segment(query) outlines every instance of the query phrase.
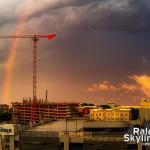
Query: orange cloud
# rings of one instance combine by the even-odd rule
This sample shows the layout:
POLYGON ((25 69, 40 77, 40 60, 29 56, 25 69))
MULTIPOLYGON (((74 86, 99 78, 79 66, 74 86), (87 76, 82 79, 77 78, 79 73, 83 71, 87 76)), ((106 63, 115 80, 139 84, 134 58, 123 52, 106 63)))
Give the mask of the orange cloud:
POLYGON ((139 90, 138 85, 134 84, 130 84, 124 83, 121 85, 121 89, 128 91, 133 91, 131 92, 138 90, 138 88, 139 90))
POLYGON ((92 87, 88 87, 88 91, 91 92, 95 92, 95 89, 92 87))
POLYGON ((135 75, 128 78, 131 79, 135 81, 135 83, 134 84, 124 83, 117 84, 119 85, 117 86, 113 84, 108 81, 104 81, 97 84, 94 84, 89 87, 88 86, 88 91, 91 92, 104 91, 115 92, 119 90, 120 92, 120 89, 122 93, 123 91, 128 92, 137 92, 141 93, 140 92, 146 96, 150 98, 150 76, 146 75, 135 75))
POLYGON ((116 91, 117 89, 117 87, 107 81, 104 81, 98 84, 94 84, 90 87, 88 87, 88 91, 90 92, 101 91, 116 91))
POLYGON ((130 77, 135 80, 138 85, 140 90, 147 96, 150 97, 150 76, 144 75, 139 76, 137 75, 133 75, 135 76, 130 77))

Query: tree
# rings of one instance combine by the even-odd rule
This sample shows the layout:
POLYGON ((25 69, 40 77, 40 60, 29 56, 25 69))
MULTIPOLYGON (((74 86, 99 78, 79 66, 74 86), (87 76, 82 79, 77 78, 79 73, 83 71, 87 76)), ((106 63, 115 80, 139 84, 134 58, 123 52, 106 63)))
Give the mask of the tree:
POLYGON ((11 119, 11 113, 9 112, 2 112, 4 113, 0 113, 0 122, 6 121, 10 121, 11 119))
POLYGON ((131 108, 131 120, 137 120, 139 117, 139 109, 133 108, 131 108))
POLYGON ((104 109, 110 109, 112 108, 108 105, 100 105, 100 107, 102 107, 104 109))

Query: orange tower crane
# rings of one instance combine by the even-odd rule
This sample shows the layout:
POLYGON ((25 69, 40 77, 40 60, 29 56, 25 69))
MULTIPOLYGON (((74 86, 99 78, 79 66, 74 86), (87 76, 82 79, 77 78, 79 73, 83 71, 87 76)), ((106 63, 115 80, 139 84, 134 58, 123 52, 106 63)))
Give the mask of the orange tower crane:
POLYGON ((43 39, 47 38, 49 40, 53 39, 57 36, 54 34, 43 35, 37 34, 33 34, 35 35, 0 35, 0 38, 3 39, 7 39, 22 38, 28 38, 32 40, 33 44, 33 93, 32 108, 32 122, 35 122, 36 118, 36 105, 37 97, 36 93, 37 83, 37 44, 39 40, 39 39, 43 38, 43 39))

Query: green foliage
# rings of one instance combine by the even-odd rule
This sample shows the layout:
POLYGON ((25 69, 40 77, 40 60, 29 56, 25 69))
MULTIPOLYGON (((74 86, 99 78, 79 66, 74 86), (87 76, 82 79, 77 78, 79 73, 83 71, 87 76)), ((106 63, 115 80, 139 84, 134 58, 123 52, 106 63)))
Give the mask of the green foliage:
POLYGON ((100 105, 100 107, 102 107, 104 109, 110 109, 112 108, 108 105, 100 105))
POLYGON ((11 112, 0 112, 0 122, 6 121, 10 121, 11 119, 11 112))
POLYGON ((94 104, 90 103, 83 103, 79 105, 83 106, 94 106, 94 104))

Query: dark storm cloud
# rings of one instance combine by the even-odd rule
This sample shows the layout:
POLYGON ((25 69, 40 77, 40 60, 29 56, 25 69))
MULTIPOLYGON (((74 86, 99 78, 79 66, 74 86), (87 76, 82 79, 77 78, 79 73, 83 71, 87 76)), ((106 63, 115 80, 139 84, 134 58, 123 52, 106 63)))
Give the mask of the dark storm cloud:
POLYGON ((102 14, 105 15, 101 18, 97 17, 94 26, 93 24, 93 28, 98 29, 106 29, 119 31, 134 32, 145 32, 150 31, 150 21, 149 17, 150 13, 150 10, 144 2, 135 0, 130 0, 127 5, 121 8, 115 9, 110 7, 110 9, 107 8, 107 7, 104 9, 102 14))
MULTIPOLYGON (((68 71, 70 76, 75 79, 85 79, 85 75, 88 78, 95 78, 96 81, 99 78, 114 78, 120 79, 123 75, 128 77, 128 74, 132 74, 141 72, 145 69, 141 63, 141 55, 144 56, 149 47, 145 47, 144 52, 143 49, 142 42, 144 36, 134 32, 140 32, 149 31, 149 24, 150 22, 149 17, 150 13, 149 8, 149 1, 131 0, 100 0, 90 1, 73 0, 69 1, 64 1, 62 2, 56 1, 56 3, 52 5, 47 5, 43 7, 38 11, 38 9, 31 14, 28 19, 28 29, 32 27, 34 22, 34 27, 32 31, 48 33, 54 32, 59 35, 56 40, 55 45, 52 45, 53 49, 54 49, 53 56, 50 60, 55 64, 55 69, 51 66, 54 70, 50 72, 56 72, 59 74, 60 69, 67 78, 68 71), (81 69, 80 73, 77 72, 81 69), (132 34, 127 34, 129 32, 132 34), (134 57, 134 61, 132 60, 134 57)), ((48 53, 47 56, 42 57, 50 57, 48 53)), ((144 44, 147 45, 148 41, 144 44)), ((45 49, 47 49, 45 45, 45 49)))
MULTIPOLYGON (((19 11, 22 10, 21 6, 23 2, 22 2, 18 0, 1 0, 0 9, 0 30, 2 30, 2 27, 7 25, 11 25, 12 28, 12 25, 16 23, 18 19, 18 17, 22 12, 19 11)), ((0 31, 3 32, 7 32, 5 31, 0 31)))
POLYGON ((150 12, 150 2, 147 0, 141 1, 143 0, 127 0, 123 1, 119 0, 88 0, 84 1, 78 0, 73 0, 69 1, 59 1, 52 5, 48 5, 43 8, 40 9, 40 11, 36 11, 32 14, 30 15, 29 19, 36 18, 40 17, 38 16, 52 15, 60 11, 62 11, 68 8, 72 8, 75 12, 78 17, 78 21, 82 24, 83 28, 87 27, 91 29, 112 30, 118 31, 135 32, 146 32, 150 30, 150 18, 149 20, 150 12))
MULTIPOLYGON (((40 43, 39 46, 40 51, 38 56, 39 62, 39 79, 41 83, 46 83, 53 92, 51 93, 63 93, 62 96, 69 94, 68 90, 72 92, 72 97, 78 95, 87 95, 83 91, 83 89, 94 83, 98 83, 107 80, 112 82, 117 81, 128 80, 128 76, 145 72, 149 69, 141 60, 144 58, 148 61, 150 57, 149 46, 150 48, 149 42, 150 34, 141 32, 149 32, 150 27, 150 4, 149 0, 62 0, 54 0, 41 2, 36 0, 31 0, 33 3, 31 8, 28 12, 28 17, 25 23, 25 33, 56 33, 57 37, 54 41, 50 42, 45 41, 40 43)), ((24 75, 25 70, 29 70, 29 66, 32 62, 26 60, 32 59, 30 51, 21 51, 22 48, 28 49, 25 44, 20 42, 21 48, 19 48, 18 56, 15 62, 14 76, 13 80, 18 88, 21 81, 16 83, 18 75, 26 81, 29 79, 24 75)), ((9 14, 6 20, 0 15, 0 19, 4 20, 0 23, 1 27, 10 24, 14 25, 20 14, 18 13, 9 19, 9 14)), ((6 32, 7 28, 5 28, 6 32)))
MULTIPOLYGON (((140 65, 141 59, 140 55, 144 56, 139 43, 137 44, 136 38, 138 35, 133 35, 121 34, 115 31, 123 31, 132 33, 142 31, 140 32, 149 31, 149 27, 150 21, 149 17, 150 13, 150 5, 148 0, 124 0, 126 1, 118 0, 92 0, 80 1, 82 0, 59 1, 55 0, 53 4, 42 5, 36 6, 36 3, 41 3, 36 1, 33 8, 33 12, 29 12, 29 15, 26 24, 27 24, 27 28, 26 32, 30 30, 33 34, 35 32, 44 33, 48 33, 55 32, 58 36, 54 45, 53 46, 56 51, 53 53, 54 57, 52 58, 56 65, 56 68, 60 68, 60 64, 64 65, 64 68, 74 72, 74 70, 78 71, 78 66, 86 72, 83 75, 87 73, 94 74, 97 72, 97 78, 100 74, 99 68, 105 71, 108 66, 110 72, 116 72, 121 68, 125 68, 120 71, 122 74, 126 74, 126 70, 133 72, 137 70, 140 67, 144 67, 140 65), (135 59, 131 65, 130 61, 126 61, 127 59, 131 60, 133 56, 135 59), (106 33, 103 31, 105 29, 106 33), (55 60, 58 58, 58 61, 55 60), (76 47, 78 44, 78 48, 76 47), (118 64, 116 63, 121 62, 118 64)), ((6 22, 12 22, 7 20, 2 22, 2 26, 6 22)), ((82 75, 82 71, 80 74, 82 75)))
MULTIPOLYGON (((97 11, 92 15, 95 16, 94 21, 95 22, 91 25, 93 28, 94 29, 99 29, 114 30, 118 31, 135 32, 146 32, 150 30, 150 21, 149 17, 150 13, 150 10, 147 4, 150 3, 149 1, 135 0, 118 1, 116 0, 110 0, 106 1, 102 4, 98 4, 99 8, 96 7, 97 11), (118 2, 119 4, 116 3, 118 2), (102 6, 104 5, 105 7, 102 6), (107 4, 108 2, 108 6, 107 4)), ((94 7, 90 7, 90 9, 93 8, 94 10, 94 7)))
MULTIPOLYGON (((37 1, 33 7, 34 12, 29 13, 29 14, 27 21, 31 20, 34 18, 38 18, 46 15, 51 16, 55 15, 55 17, 59 18, 61 14, 59 14, 59 11, 63 12, 64 11, 69 8, 72 8, 74 12, 78 17, 77 23, 79 21, 81 25, 80 24, 80 29, 82 25, 82 28, 98 30, 114 30, 118 31, 135 32, 146 32, 150 30, 150 18, 149 20, 150 12, 150 5, 148 0, 127 0, 123 1, 119 0, 90 0, 80 1, 82 0, 59 1, 55 0, 57 1, 52 4, 48 4, 40 7, 40 4, 36 9, 36 3, 40 3, 38 2, 37 1), (35 6, 35 11, 34 9, 35 6)), ((13 24, 17 21, 17 17, 21 14, 17 13, 19 14, 10 15, 6 13, 4 16, 0 14, 0 27, 1 27, 7 24, 13 24)), ((12 7, 13 10, 16 7, 12 7)), ((21 5, 16 5, 19 6, 21 5)))
POLYGON ((16 22, 15 17, 11 18, 13 17, 0 17, 0 28, 7 24, 11 24, 16 22))
POLYGON ((39 15, 41 15, 45 14, 45 15, 53 11, 54 10, 64 9, 65 7, 65 9, 69 7, 80 7, 84 6, 83 7, 92 3, 94 3, 94 4, 98 2, 105 1, 103 0, 92 0, 94 1, 88 0, 84 1, 78 0, 72 0, 68 1, 55 1, 57 2, 52 5, 48 5, 43 8, 42 7, 40 11, 35 11, 35 13, 31 14, 30 18, 31 17, 39 17, 39 15))

